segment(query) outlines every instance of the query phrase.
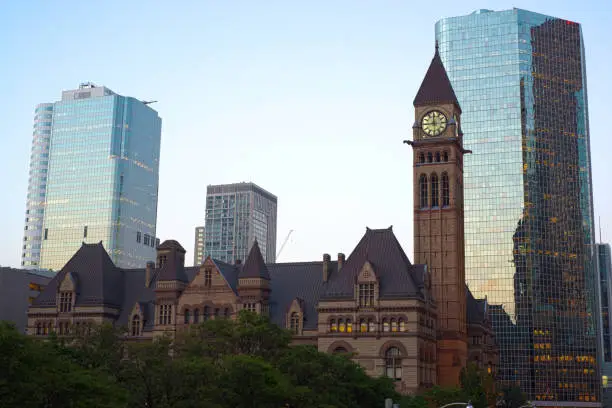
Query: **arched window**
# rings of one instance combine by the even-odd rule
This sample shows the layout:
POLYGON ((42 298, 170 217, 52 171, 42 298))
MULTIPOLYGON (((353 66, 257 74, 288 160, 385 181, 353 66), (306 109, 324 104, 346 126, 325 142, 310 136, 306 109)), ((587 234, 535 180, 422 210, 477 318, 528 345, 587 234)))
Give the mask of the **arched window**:
POLYGON ((387 319, 383 319, 382 323, 383 325, 383 332, 388 332, 390 331, 390 327, 389 322, 387 319))
POLYGON ((295 334, 299 334, 300 324, 299 319, 300 321, 298 312, 293 312, 290 317, 290 328, 291 332, 295 334))
POLYGON ((404 332, 406 331, 405 322, 404 320, 400 318, 398 322, 399 324, 399 330, 400 332, 404 332))
POLYGON ((347 354, 348 352, 348 351, 345 347, 339 346, 335 348, 332 353, 335 354, 347 354))
POLYGON ((373 319, 369 319, 368 321, 369 331, 372 332, 376 332, 376 324, 374 320, 373 319))
POLYGON ((435 162, 440 162, 441 159, 440 152, 436 152, 435 155, 435 162))
POLYGON ((332 319, 330 322, 330 331, 333 332, 337 332, 338 329, 337 324, 335 319, 332 319))
POLYGON ((431 152, 428 152, 427 155, 427 161, 428 163, 432 163, 433 161, 433 156, 431 152))
POLYGON ((193 323, 199 323, 199 310, 197 307, 193 312, 193 323))
POLYGON ((449 183, 448 175, 446 172, 442 174, 442 206, 445 207, 449 206, 450 202, 450 198, 449 183))
POLYGON ((361 319, 360 322, 360 332, 367 332, 368 328, 368 325, 365 319, 361 319))
POLYGON ((189 309, 185 309, 184 314, 184 322, 185 324, 189 324, 190 322, 190 311, 189 309))
POLYGON ((36 325, 36 333, 37 335, 41 335, 42 333, 42 326, 40 322, 39 321, 36 325))
POLYGON ((224 311, 224 317, 227 318, 230 316, 230 310, 229 308, 225 308, 224 311))
POLYGON ((420 153, 419 156, 419 163, 425 163, 425 157, 424 153, 420 153))
POLYGON ((346 329, 345 323, 343 319, 339 319, 338 321, 339 331, 343 333, 346 329))
POLYGON ((401 357, 400 350, 396 347, 390 347, 385 353, 385 370, 386 376, 392 379, 397 380, 401 380, 402 376, 401 357))
POLYGON ((135 314, 132 319, 131 326, 131 330, 132 336, 140 336, 141 331, 141 327, 140 316, 137 314, 135 314))
POLYGON ((428 205, 428 188, 427 177, 425 174, 421 174, 420 179, 419 177, 420 199, 420 208, 426 208, 428 205))
POLYGON ((431 206, 434 207, 438 207, 439 205, 439 188, 438 177, 435 173, 431 175, 431 206))
POLYGON ((391 319, 391 331, 393 332, 397 332, 398 330, 398 325, 396 319, 391 319))
POLYGON ((352 331, 352 323, 351 319, 347 319, 346 322, 346 331, 347 333, 351 333, 352 331))
POLYGON ((444 151, 443 154, 443 160, 444 162, 448 162, 449 156, 448 151, 444 151))
POLYGON ((203 321, 204 321, 208 320, 210 312, 208 306, 204 306, 203 317, 203 321))

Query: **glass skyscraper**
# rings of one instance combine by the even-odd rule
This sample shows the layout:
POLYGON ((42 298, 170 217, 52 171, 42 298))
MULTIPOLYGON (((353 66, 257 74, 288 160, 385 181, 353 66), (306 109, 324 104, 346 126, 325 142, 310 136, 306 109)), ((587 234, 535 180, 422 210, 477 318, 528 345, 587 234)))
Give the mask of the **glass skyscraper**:
POLYGON ((155 258, 155 246, 159 161, 161 133, 161 120, 156 111, 143 102, 133 98, 118 95, 107 88, 87 83, 77 89, 63 92, 61 101, 38 106, 36 112, 24 240, 23 265, 55 270, 60 270, 84 242, 89 243, 102 242, 115 264, 121 267, 140 267, 155 258))
POLYGON ((488 299, 494 318, 493 324, 500 349, 499 379, 509 384, 518 385, 535 404, 545 406, 600 406, 600 380, 597 361, 599 324, 598 295, 599 283, 594 270, 594 229, 584 47, 580 24, 519 9, 502 11, 479 10, 469 15, 442 19, 436 23, 436 38, 441 56, 463 111, 464 146, 474 152, 465 158, 465 200, 466 280, 474 296, 488 299))
POLYGON ((204 260, 208 255, 214 259, 230 263, 240 260, 244 262, 255 239, 258 243, 263 257, 266 263, 274 263, 276 258, 277 220, 277 197, 252 183, 237 183, 233 184, 208 186, 207 191, 205 230, 205 237, 204 241, 205 249, 204 260))
POLYGON ((612 283, 612 260, 610 244, 596 244, 598 259, 598 266, 600 282, 600 290, 601 314, 602 328, 600 337, 602 342, 602 379, 604 393, 603 398, 604 406, 610 406, 612 403, 612 389, 608 389, 608 380, 612 378, 612 346, 611 325, 610 306, 612 298, 612 294, 610 290, 612 283))

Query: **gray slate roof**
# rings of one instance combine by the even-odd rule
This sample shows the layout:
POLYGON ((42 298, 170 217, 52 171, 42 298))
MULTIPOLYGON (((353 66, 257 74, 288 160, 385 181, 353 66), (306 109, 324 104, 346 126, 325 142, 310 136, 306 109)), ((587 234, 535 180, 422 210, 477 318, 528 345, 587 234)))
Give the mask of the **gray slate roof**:
POLYGON ((400 297, 413 296, 422 297, 422 289, 424 266, 415 267, 410 262, 393 232, 391 227, 384 229, 372 229, 366 228, 366 233, 349 256, 340 272, 332 273, 323 297, 328 298, 346 298, 354 296, 354 286, 359 273, 366 261, 370 262, 379 281, 380 298, 389 299, 400 297))
MULTIPOLYGON (((339 272, 337 260, 328 263, 329 277, 327 282, 323 282, 323 261, 265 264, 258 245, 254 245, 244 265, 236 265, 213 261, 234 292, 238 294, 238 277, 263 277, 270 280, 270 318, 275 323, 284 327, 286 314, 296 298, 304 309, 304 328, 308 330, 317 328, 317 305, 322 298, 335 298, 352 297, 357 276, 366 261, 371 263, 379 280, 381 297, 389 299, 411 296, 422 297, 426 267, 422 265, 412 265, 390 227, 386 229, 368 229, 339 272)), ((123 269, 115 267, 103 246, 99 244, 84 244, 47 286, 34 302, 32 306, 45 307, 55 307, 57 288, 67 273, 72 273, 77 285, 76 305, 112 305, 121 309, 117 324, 126 326, 134 306, 138 303, 144 312, 145 330, 151 330, 153 324, 156 281, 160 280, 163 270, 154 269, 151 285, 145 288, 145 269, 123 269)), ((484 310, 479 300, 475 300, 467 287, 468 320, 480 319, 484 310)), ((191 283, 200 267, 181 268, 181 279, 191 283)))

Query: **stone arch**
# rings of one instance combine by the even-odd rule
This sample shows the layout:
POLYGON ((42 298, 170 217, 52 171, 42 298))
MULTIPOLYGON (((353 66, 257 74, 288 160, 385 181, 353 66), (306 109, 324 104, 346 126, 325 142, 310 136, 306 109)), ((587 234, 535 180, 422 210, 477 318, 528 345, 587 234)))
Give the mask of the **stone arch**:
POLYGON ((354 348, 347 342, 343 340, 337 340, 339 341, 334 341, 329 347, 327 352, 332 355, 336 349, 340 348, 344 348, 348 353, 352 353, 354 352, 354 348))
POLYGON ((381 358, 385 358, 386 353, 389 348, 394 347, 398 348, 401 354, 402 358, 407 358, 408 354, 406 349, 404 345, 400 342, 396 340, 389 340, 382 345, 379 350, 379 355, 381 358))

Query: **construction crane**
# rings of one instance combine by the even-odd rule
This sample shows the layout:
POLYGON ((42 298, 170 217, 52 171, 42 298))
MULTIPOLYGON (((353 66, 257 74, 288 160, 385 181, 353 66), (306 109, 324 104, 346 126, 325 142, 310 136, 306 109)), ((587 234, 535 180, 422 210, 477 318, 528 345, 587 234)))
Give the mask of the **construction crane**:
POLYGON ((278 260, 279 256, 283 250, 287 243, 291 235, 294 231, 295 230, 290 230, 287 235, 280 248, 276 255, 276 259, 278 260))

